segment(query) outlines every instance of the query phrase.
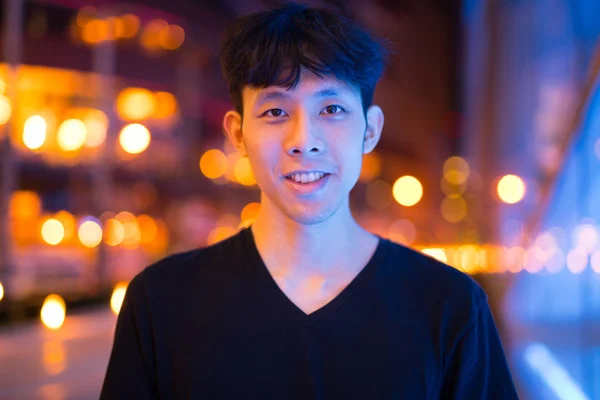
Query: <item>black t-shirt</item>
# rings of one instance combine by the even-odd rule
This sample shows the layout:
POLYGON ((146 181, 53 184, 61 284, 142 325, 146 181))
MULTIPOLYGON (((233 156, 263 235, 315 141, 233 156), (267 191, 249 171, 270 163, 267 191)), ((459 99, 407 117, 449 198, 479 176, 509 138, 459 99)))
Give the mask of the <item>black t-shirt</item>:
POLYGON ((382 239, 369 263, 337 297, 317 311, 307 315, 280 290, 258 253, 251 230, 247 227, 234 236, 211 247, 171 256, 145 269, 130 282, 118 319, 111 356, 100 399, 488 399, 514 400, 517 396, 485 294, 470 277, 421 253, 382 239))

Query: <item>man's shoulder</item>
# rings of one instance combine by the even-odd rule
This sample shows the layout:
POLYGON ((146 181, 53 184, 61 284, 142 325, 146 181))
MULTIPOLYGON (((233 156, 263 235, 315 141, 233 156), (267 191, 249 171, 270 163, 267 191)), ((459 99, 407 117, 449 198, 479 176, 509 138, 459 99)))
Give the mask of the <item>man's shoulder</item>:
POLYGON ((410 292, 428 302, 434 302, 441 305, 460 307, 478 308, 482 302, 487 301, 486 294, 478 283, 469 275, 420 251, 392 242, 388 266, 388 276, 397 276, 397 282, 404 287, 408 287, 410 292))
POLYGON ((169 282, 182 283, 194 279, 200 275, 205 274, 217 273, 222 270, 228 267, 231 262, 234 258, 238 257, 242 250, 240 242, 240 233, 238 233, 218 243, 206 247, 173 254, 165 257, 146 267, 139 275, 143 275, 146 282, 151 285, 163 285, 169 282))

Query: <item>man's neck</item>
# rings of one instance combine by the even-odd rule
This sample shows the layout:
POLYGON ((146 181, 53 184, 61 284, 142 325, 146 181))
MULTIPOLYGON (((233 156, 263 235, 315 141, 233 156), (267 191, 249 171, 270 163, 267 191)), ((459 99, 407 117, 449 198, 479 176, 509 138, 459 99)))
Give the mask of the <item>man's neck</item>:
POLYGON ((270 270, 284 269, 290 272, 306 274, 317 273, 326 275, 345 265, 352 266, 352 259, 357 255, 357 251, 362 248, 367 250, 375 245, 377 238, 359 226, 351 214, 348 204, 344 204, 327 220, 317 224, 307 225, 294 221, 268 205, 261 212, 252 225, 252 231, 258 250, 270 270))

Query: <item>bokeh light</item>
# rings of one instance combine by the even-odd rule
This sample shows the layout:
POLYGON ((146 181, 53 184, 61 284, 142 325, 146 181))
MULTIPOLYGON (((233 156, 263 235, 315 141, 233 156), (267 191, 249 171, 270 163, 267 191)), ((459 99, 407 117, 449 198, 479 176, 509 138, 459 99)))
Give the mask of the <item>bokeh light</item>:
POLYGON ((85 143, 86 146, 92 148, 97 147, 103 144, 106 138, 108 126, 108 119, 105 113, 99 110, 93 110, 83 119, 86 129, 87 133, 85 143))
POLYGON ((10 101, 6 96, 2 95, 0 95, 0 125, 4 125, 8 122, 10 118, 12 113, 12 109, 10 101))
POLYGON ((178 105, 177 101, 174 95, 168 92, 161 91, 154 93, 156 107, 154 112, 153 117, 158 119, 167 118, 171 117, 175 115, 177 111, 178 105))
POLYGON ((242 226, 247 226, 256 219, 260 210, 261 205, 257 202, 251 202, 244 207, 241 212, 240 218, 242 226))
POLYGON ((104 241, 107 245, 112 246, 117 246, 121 244, 124 239, 125 235, 125 228, 121 222, 114 218, 109 218, 111 219, 106 220, 104 228, 104 241))
POLYGON ((92 248, 97 247, 101 243, 103 234, 102 228, 97 220, 87 217, 89 218, 84 219, 79 227, 78 232, 78 237, 80 241, 85 247, 92 248))
POLYGON ((468 208, 465 200, 461 197, 454 198, 446 197, 442 202, 440 209, 442 215, 444 219, 452 223, 458 222, 462 220, 466 217, 468 208))
POLYGON ((210 149, 201 156, 199 165, 202 173, 207 177, 211 179, 216 179, 222 177, 227 172, 228 164, 228 159, 226 155, 220 150, 216 149, 210 149))
POLYGON ((448 197, 455 198, 460 197, 466 192, 467 186, 466 182, 459 184, 453 184, 449 182, 446 178, 442 178, 440 184, 442 192, 448 197))
POLYGON ((126 120, 138 121, 149 117, 155 113, 157 105, 155 96, 149 89, 130 87, 120 91, 117 97, 116 104, 116 109, 117 113, 121 119, 126 120))
POLYGON ((508 204, 515 204, 519 202, 524 198, 526 191, 526 187, 524 181, 518 176, 509 174, 502 177, 499 181, 497 187, 497 192, 499 196, 502 201, 508 204))
POLYGON ((32 191, 16 191, 11 196, 9 208, 11 216, 17 220, 31 220, 36 219, 40 216, 42 208, 41 199, 37 193, 32 191))
POLYGON ((155 219, 148 215, 142 214, 137 217, 137 224, 139 228, 140 236, 140 243, 145 244, 151 244, 155 239, 157 235, 158 229, 157 223, 155 219))
POLYGON ((392 201, 392 188, 390 184, 382 180, 374 180, 376 181, 369 182, 366 187, 365 194, 368 205, 377 210, 382 210, 388 207, 392 201))
POLYGON ((1 282, 0 283, 0 300, 1 302, 4 297, 4 288, 1 282))
POLYGON ((119 142, 124 151, 130 154, 139 154, 146 150, 150 143, 151 139, 150 133, 144 125, 138 123, 134 123, 125 126, 121 131, 119 137, 119 142))
POLYGON ((442 248, 425 248, 421 250, 421 252, 440 261, 444 263, 448 263, 448 259, 447 256, 445 252, 442 248))
POLYGON ((79 149, 86 143, 87 130, 86 125, 81 120, 75 119, 66 119, 59 127, 57 137, 57 143, 60 149, 64 151, 74 151, 79 149))
POLYGON ((588 255, 585 249, 577 248, 570 251, 567 256, 567 267, 573 274, 578 274, 584 271, 587 265, 588 259, 588 255))
POLYGON ((162 27, 159 33, 159 42, 161 46, 165 49, 170 50, 174 50, 180 47, 184 43, 185 37, 185 32, 183 28, 177 25, 170 24, 162 27))
POLYGON ((122 35, 123 38, 131 38, 135 36, 138 32, 140 27, 140 22, 139 18, 135 15, 131 14, 126 14, 122 16, 122 20, 124 24, 124 29, 122 35))
POLYGON ((392 188, 393 197, 401 206, 410 207, 416 205, 421 199, 423 195, 423 188, 419 180, 412 176, 403 176, 396 180, 392 188))
POLYGON ((599 236, 598 231, 594 225, 588 224, 583 224, 576 227, 574 231, 574 242, 575 246, 586 251, 588 253, 592 253, 598 246, 600 240, 599 236))
POLYGON ((367 183, 378 177, 380 173, 382 163, 381 158, 375 151, 364 155, 363 157, 361 169, 359 178, 359 182, 363 183, 367 183))
POLYGON ((127 248, 136 248, 140 244, 141 240, 141 233, 139 227, 137 218, 131 213, 126 211, 122 211, 115 216, 115 219, 122 223, 124 230, 124 236, 121 245, 127 248))
POLYGON ((235 165, 234 172, 237 182, 245 186, 251 186, 256 184, 256 182, 248 157, 243 157, 237 160, 235 165))
POLYGON ((57 245, 63 241, 65 234, 65 230, 61 222, 53 218, 50 218, 44 222, 41 228, 41 233, 43 240, 47 243, 51 245, 57 245))
POLYGON ((126 294, 128 283, 124 282, 120 282, 115 285, 112 293, 110 303, 111 311, 116 315, 120 314, 119 313, 126 294))
POLYGON ((38 115, 34 115, 27 119, 24 125, 23 138, 23 142, 26 147, 32 150, 38 149, 44 144, 46 140, 46 136, 47 124, 43 117, 38 115))
POLYGON ((459 185, 464 184, 467 180, 469 176, 470 170, 469 166, 466 160, 462 158, 457 156, 453 156, 446 160, 443 167, 444 177, 448 182, 454 185, 459 185))
POLYGON ((70 240, 74 236, 76 228, 76 219, 74 215, 69 212, 65 210, 61 210, 55 214, 53 218, 60 222, 64 230, 64 240, 70 240))
POLYGON ((151 52, 155 52, 161 49, 161 32, 164 28, 168 27, 168 23, 161 19, 153 19, 147 23, 144 27, 140 36, 140 43, 142 47, 151 52))
POLYGON ((51 329, 55 330, 60 328, 63 324, 65 320, 66 312, 66 306, 64 301, 62 297, 56 294, 52 294, 47 296, 43 303, 40 314, 41 320, 45 326, 51 329))
POLYGON ((97 9, 94 6, 88 5, 81 7, 77 13, 76 18, 76 22, 78 26, 82 27, 84 26, 95 17, 97 13, 97 9))

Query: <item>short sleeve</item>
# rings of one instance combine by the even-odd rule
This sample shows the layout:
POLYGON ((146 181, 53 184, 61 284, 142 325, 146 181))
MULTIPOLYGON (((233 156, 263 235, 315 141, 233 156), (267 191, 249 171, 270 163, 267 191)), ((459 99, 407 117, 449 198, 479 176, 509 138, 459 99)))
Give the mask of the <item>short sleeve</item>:
POLYGON ((441 399, 500 399, 504 400, 519 399, 508 366, 496 326, 485 295, 483 295, 478 306, 476 316, 465 332, 459 338, 450 352, 448 365, 445 370, 441 392, 441 399))
POLYGON ((158 398, 153 347, 153 339, 151 317, 144 282, 144 271, 130 281, 117 321, 113 345, 100 397, 101 400, 136 399, 153 399, 158 398))

